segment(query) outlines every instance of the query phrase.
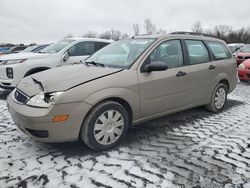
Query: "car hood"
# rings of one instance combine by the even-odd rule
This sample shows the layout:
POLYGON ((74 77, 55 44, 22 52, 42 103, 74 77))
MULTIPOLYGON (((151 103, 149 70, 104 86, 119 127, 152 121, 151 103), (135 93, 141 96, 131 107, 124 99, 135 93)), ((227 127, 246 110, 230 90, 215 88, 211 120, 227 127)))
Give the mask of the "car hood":
POLYGON ((46 58, 46 57, 50 55, 48 54, 36 53, 28 52, 26 53, 17 53, 5 55, 2 55, 0 58, 0 60, 10 60, 25 59, 35 59, 46 58))
POLYGON ((236 54, 238 55, 236 56, 245 56, 243 57, 247 56, 250 56, 250 53, 240 52, 236 54))
POLYGON ((31 97, 41 92, 48 93, 59 91, 65 91, 93 80, 99 79, 106 76, 120 72, 122 69, 107 68, 90 66, 86 66, 82 64, 77 65, 71 65, 59 67, 35 74, 25 78, 17 85, 18 90, 19 89, 27 95, 31 97))

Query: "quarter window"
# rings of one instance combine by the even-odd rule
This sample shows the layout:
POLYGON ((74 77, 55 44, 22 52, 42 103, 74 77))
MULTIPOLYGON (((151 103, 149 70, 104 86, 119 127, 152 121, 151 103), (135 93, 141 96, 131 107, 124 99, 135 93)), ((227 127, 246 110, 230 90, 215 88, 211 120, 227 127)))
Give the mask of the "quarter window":
POLYGON ((93 54, 95 51, 95 46, 94 42, 82 42, 78 43, 71 47, 68 51, 70 56, 84 56, 93 54))
POLYGON ((179 40, 170 40, 172 41, 168 41, 161 44, 153 51, 149 57, 150 58, 150 62, 155 62, 159 61, 163 62, 167 64, 169 68, 173 68, 178 67, 183 65, 183 56, 181 44, 179 40))
POLYGON ((214 58, 217 60, 230 58, 231 56, 229 52, 223 44, 218 42, 207 42, 208 45, 212 51, 214 58))
POLYGON ((186 43, 188 51, 190 63, 191 65, 196 64, 209 62, 210 60, 208 51, 206 47, 202 41, 190 40, 186 40, 186 43))

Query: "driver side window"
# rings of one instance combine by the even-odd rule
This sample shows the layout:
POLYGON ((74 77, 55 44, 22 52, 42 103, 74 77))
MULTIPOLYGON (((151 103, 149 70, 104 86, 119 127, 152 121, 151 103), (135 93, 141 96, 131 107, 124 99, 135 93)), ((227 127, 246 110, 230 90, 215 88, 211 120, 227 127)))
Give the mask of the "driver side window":
POLYGON ((168 68, 173 68, 178 67, 183 65, 183 56, 181 44, 180 40, 170 40, 172 41, 167 41, 159 45, 149 56, 150 62, 155 62, 159 61, 163 62, 167 64, 168 68))
POLYGON ((94 42, 81 42, 79 43, 78 43, 73 46, 68 50, 69 54, 69 56, 85 56, 93 54, 95 51, 95 46, 94 42))

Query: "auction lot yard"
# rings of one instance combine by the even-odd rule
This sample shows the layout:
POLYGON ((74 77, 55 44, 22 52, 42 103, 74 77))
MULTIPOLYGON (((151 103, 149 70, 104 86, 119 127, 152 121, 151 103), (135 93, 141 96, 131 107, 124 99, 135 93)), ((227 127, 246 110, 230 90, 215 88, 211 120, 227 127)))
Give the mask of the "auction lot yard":
POLYGON ((235 91, 228 96, 228 102, 224 111, 220 115, 207 112, 201 108, 197 108, 145 123, 129 131, 128 135, 121 145, 112 150, 103 152, 96 152, 89 149, 81 142, 57 144, 44 144, 33 140, 17 129, 9 114, 4 100, 0 100, 0 170, 0 187, 87 187, 113 187, 117 188, 124 187, 218 187, 250 187, 250 84, 239 83, 235 91))

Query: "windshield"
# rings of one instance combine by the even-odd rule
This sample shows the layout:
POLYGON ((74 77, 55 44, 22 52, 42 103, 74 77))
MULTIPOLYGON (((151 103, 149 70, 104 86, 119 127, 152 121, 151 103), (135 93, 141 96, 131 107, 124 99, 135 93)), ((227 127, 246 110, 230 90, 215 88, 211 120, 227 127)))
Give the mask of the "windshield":
POLYGON ((62 40, 45 48, 39 52, 42 53, 51 54, 56 53, 60 51, 66 47, 67 46, 75 40, 66 39, 64 40, 62 40))
POLYGON ((36 48, 36 46, 32 46, 28 47, 25 49, 19 52, 22 53, 27 52, 31 52, 32 50, 36 48))
POLYGON ((116 42, 109 45, 103 48, 94 54, 85 61, 88 62, 94 62, 102 64, 109 67, 124 68, 129 68, 134 62, 155 40, 156 39, 149 39, 143 38, 141 39, 129 39, 116 42))

